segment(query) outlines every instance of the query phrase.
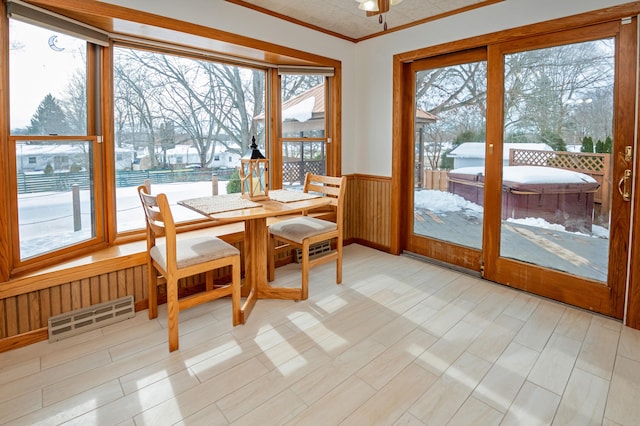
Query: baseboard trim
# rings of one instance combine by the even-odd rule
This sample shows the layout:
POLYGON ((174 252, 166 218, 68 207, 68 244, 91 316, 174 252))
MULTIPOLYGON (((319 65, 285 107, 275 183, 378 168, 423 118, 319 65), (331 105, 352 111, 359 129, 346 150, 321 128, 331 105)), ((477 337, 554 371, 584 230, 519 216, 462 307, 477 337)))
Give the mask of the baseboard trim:
POLYGON ((391 253, 391 250, 389 246, 386 246, 369 241, 363 239, 357 238, 350 238, 343 241, 344 246, 351 244, 357 244, 371 248, 388 253, 391 253))
POLYGON ((0 339, 0 353, 5 352, 22 347, 35 343, 48 340, 48 327, 39 329, 6 338, 0 339))

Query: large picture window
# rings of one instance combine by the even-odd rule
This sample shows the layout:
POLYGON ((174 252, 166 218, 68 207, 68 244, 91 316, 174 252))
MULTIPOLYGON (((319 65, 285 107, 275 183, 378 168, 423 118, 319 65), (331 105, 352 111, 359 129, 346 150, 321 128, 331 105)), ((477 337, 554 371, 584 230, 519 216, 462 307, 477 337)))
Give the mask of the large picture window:
POLYGON ((264 112, 266 71, 192 58, 117 46, 114 51, 114 104, 116 172, 115 177, 117 220, 117 229, 119 233, 144 228, 144 216, 136 190, 139 184, 151 184, 153 193, 164 192, 168 196, 176 221, 200 219, 199 215, 177 204, 178 199, 188 196, 203 196, 215 193, 240 192, 237 170, 241 156, 247 151, 253 136, 264 149, 264 123, 253 119, 264 112))

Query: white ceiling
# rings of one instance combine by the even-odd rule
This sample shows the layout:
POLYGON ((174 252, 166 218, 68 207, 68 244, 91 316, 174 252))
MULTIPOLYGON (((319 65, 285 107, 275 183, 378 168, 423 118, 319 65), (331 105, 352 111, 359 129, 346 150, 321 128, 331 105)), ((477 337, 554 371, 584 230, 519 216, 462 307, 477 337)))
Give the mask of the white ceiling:
MULTIPOLYGON (((379 35, 384 32, 383 24, 379 24, 379 16, 367 17, 365 12, 358 9, 359 2, 353 0, 226 0, 238 4, 290 20, 296 20, 308 25, 320 28, 327 32, 338 34, 343 37, 355 41, 372 36, 379 35)), ((391 7, 389 12, 384 15, 389 31, 404 25, 409 25, 444 16, 472 8, 491 4, 501 0, 404 0, 399 4, 391 7)))

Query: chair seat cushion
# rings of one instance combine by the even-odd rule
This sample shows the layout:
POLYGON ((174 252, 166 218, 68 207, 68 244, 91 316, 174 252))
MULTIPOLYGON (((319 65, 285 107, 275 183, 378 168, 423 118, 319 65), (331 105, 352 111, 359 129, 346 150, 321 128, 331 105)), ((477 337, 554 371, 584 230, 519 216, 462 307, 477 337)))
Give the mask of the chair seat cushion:
POLYGON ((336 223, 308 216, 302 216, 284 220, 271 225, 269 228, 269 232, 274 235, 282 237, 301 244, 304 239, 331 231, 335 231, 338 228, 336 223))
MULTIPOLYGON (((176 246, 177 268, 180 269, 196 264, 225 257, 232 256, 240 253, 237 248, 216 237, 202 237, 180 238, 178 235, 176 246)), ((150 250, 150 255, 162 268, 166 270, 166 247, 164 243, 159 243, 150 250)))

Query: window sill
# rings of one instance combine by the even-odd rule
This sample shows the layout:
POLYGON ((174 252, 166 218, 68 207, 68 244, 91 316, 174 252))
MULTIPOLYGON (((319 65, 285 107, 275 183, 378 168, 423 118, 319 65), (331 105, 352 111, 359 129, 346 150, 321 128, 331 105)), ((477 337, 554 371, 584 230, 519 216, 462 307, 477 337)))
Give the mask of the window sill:
MULTIPOLYGON (((146 261, 146 240, 140 240, 116 245, 95 251, 83 256, 76 257, 67 261, 63 261, 52 266, 29 272, 0 283, 0 300, 18 295, 40 290, 72 281, 79 280, 127 268, 144 265, 146 261)), ((242 240, 244 229, 242 223, 211 227, 189 232, 194 235, 200 234, 215 235, 228 242, 232 243, 242 240)))

